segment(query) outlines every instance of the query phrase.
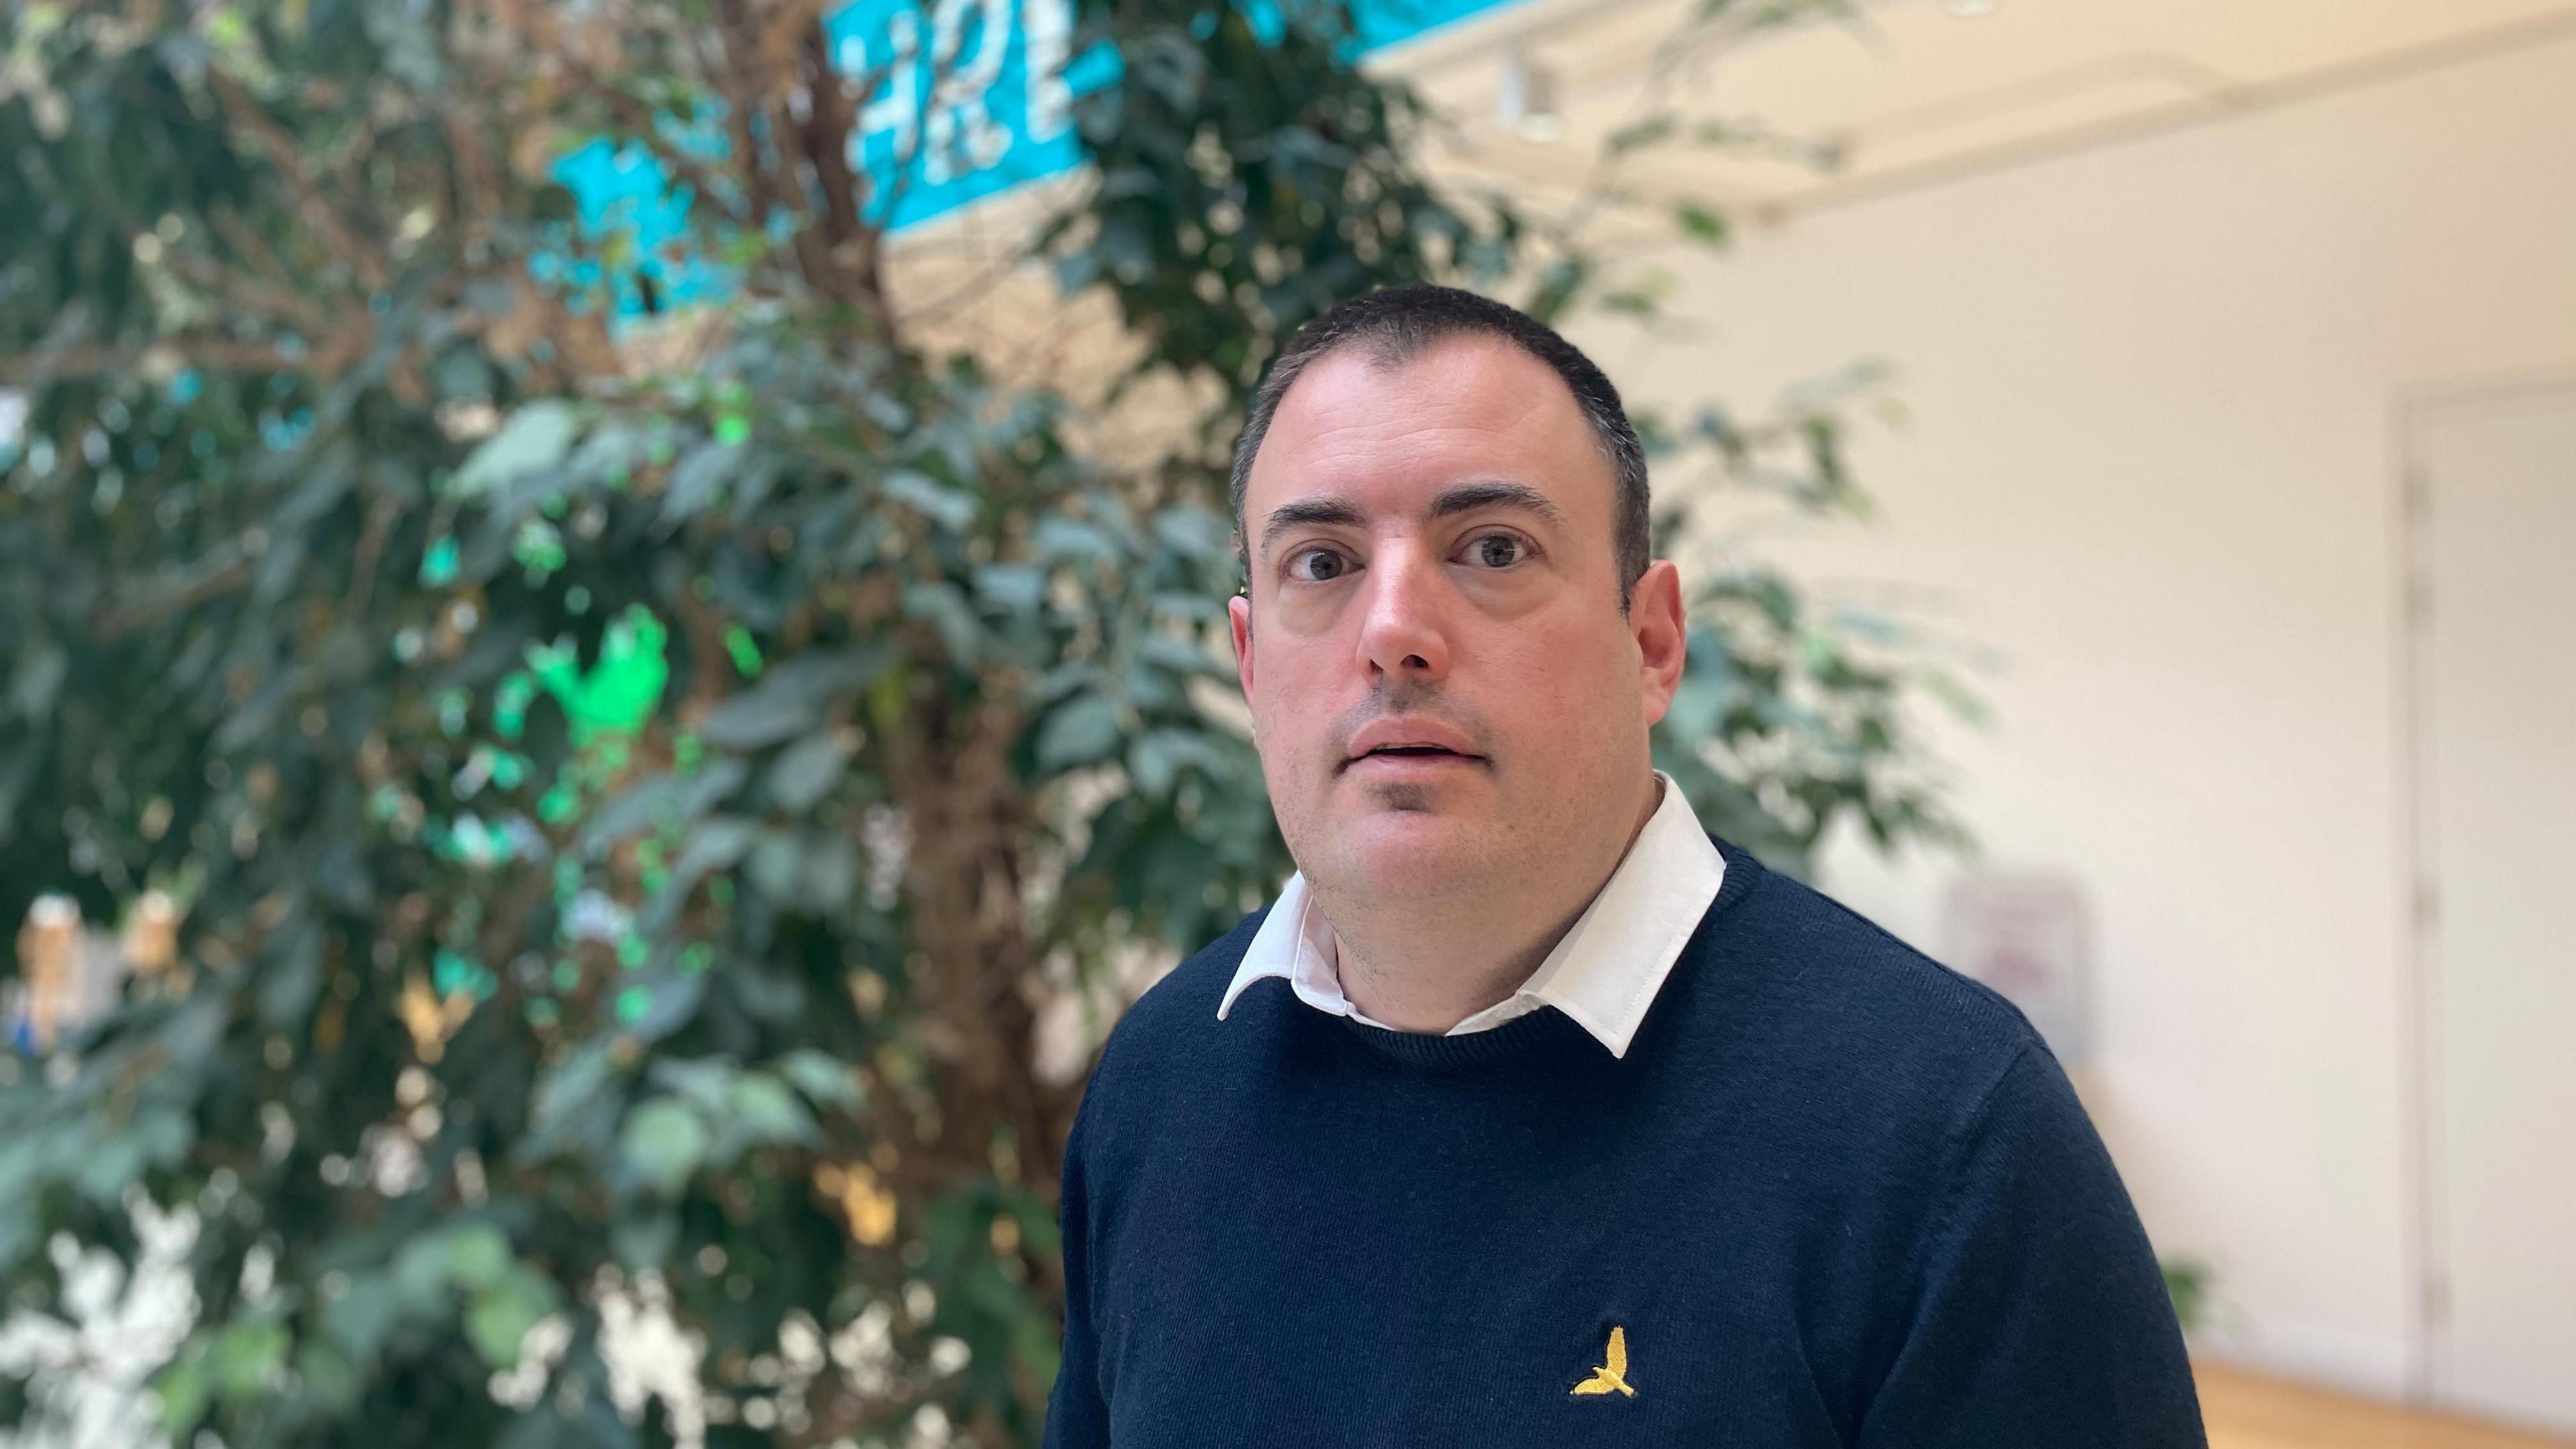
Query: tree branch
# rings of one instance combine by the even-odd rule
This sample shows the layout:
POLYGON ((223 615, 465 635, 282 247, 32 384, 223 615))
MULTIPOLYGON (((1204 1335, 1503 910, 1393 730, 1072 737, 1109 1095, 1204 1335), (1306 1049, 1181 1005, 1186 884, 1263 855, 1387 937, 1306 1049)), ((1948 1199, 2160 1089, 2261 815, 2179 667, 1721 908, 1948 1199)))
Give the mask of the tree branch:
POLYGON ((169 338, 141 347, 92 345, 43 349, 30 353, 0 355, 0 384, 23 387, 58 378, 86 377, 140 370, 155 349, 165 348, 188 368, 220 372, 283 372, 324 379, 335 378, 363 353, 375 330, 365 312, 352 314, 317 344, 293 351, 277 343, 208 338, 169 338))
POLYGON ((209 82, 228 116, 285 179, 296 200, 298 212, 353 269, 370 290, 381 290, 388 285, 390 274, 382 256, 355 233, 316 186, 293 140, 237 82, 217 68, 207 71, 209 82))

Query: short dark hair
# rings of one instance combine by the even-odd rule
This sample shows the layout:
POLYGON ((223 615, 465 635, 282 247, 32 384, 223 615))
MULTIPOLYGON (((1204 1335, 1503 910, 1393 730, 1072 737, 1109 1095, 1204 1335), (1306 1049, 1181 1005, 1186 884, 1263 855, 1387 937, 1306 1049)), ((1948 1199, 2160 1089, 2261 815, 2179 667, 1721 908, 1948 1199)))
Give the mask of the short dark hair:
POLYGON ((1453 336, 1486 336, 1502 340, 1548 366, 1568 388, 1611 467, 1616 488, 1613 537, 1621 609, 1651 561, 1649 475, 1643 447, 1614 386, 1596 364, 1552 328, 1510 305, 1463 290, 1428 284, 1410 284, 1376 291, 1343 301, 1301 327, 1270 366, 1251 399, 1231 465, 1231 508, 1238 536, 1244 536, 1244 506, 1250 470, 1279 403, 1307 367, 1320 358, 1353 346, 1366 347, 1370 363, 1383 369, 1399 366, 1453 336))

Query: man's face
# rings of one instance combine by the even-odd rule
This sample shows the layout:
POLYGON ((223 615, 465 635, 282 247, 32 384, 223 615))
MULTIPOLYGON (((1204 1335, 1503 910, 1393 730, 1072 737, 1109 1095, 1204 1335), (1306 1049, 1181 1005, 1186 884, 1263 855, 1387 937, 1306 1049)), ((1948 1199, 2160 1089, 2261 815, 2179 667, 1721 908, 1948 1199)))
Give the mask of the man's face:
POLYGON ((1613 543, 1615 476, 1567 386, 1543 363, 1497 338, 1449 339, 1393 369, 1379 369, 1356 347, 1314 361, 1282 399, 1248 477, 1243 517, 1250 568, 1249 597, 1232 601, 1233 638, 1271 799, 1286 841, 1311 881, 1342 892, 1437 894, 1509 882, 1625 844, 1648 769, 1647 729, 1668 704, 1680 670, 1681 608, 1673 566, 1658 562, 1638 584, 1625 617, 1613 543))

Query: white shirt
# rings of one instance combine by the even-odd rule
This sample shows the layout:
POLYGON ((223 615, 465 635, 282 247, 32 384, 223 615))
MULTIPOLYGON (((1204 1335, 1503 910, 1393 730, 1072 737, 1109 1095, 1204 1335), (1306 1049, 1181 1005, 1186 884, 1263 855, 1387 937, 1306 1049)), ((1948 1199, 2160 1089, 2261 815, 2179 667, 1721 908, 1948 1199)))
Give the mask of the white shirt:
MULTIPOLYGON (((1608 881, 1534 972, 1511 997, 1461 1021, 1446 1034, 1454 1037, 1495 1027, 1543 1007, 1554 1007, 1583 1027, 1616 1057, 1623 1056, 1668 974, 1722 886, 1725 863, 1673 780, 1657 771, 1661 801, 1608 881)), ((1339 981, 1337 940, 1300 873, 1291 877, 1253 939, 1217 1010, 1220 1021, 1252 982, 1271 976, 1286 978, 1298 999, 1317 1009, 1379 1027, 1351 1004, 1339 981)))

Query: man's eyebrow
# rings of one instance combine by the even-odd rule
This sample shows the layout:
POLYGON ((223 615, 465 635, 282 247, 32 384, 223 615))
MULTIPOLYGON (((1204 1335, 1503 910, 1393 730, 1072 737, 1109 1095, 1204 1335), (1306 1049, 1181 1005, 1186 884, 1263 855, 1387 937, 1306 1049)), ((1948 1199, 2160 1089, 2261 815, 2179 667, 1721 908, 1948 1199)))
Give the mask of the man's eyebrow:
POLYGON ((1526 484, 1498 479, 1476 481, 1457 485, 1445 490, 1434 499, 1428 514, 1435 519, 1491 508, 1512 508, 1531 513, 1550 526, 1562 525, 1566 520, 1563 511, 1541 491, 1526 484))
POLYGON ((1265 522, 1261 537, 1261 553, 1266 558, 1278 536, 1294 528, 1315 525, 1355 527, 1364 523, 1364 516, 1356 505, 1345 499, 1334 497, 1319 497, 1290 501, 1271 511, 1265 522))
MULTIPOLYGON (((1435 496, 1426 514, 1430 518, 1445 518, 1492 508, 1520 509, 1555 527, 1565 523, 1564 511, 1536 487, 1506 480, 1487 479, 1454 485, 1435 496)), ((1326 496, 1289 501, 1270 512, 1261 533, 1261 554, 1266 559, 1280 534, 1301 526, 1361 527, 1366 522, 1364 513, 1346 498, 1326 496)))

